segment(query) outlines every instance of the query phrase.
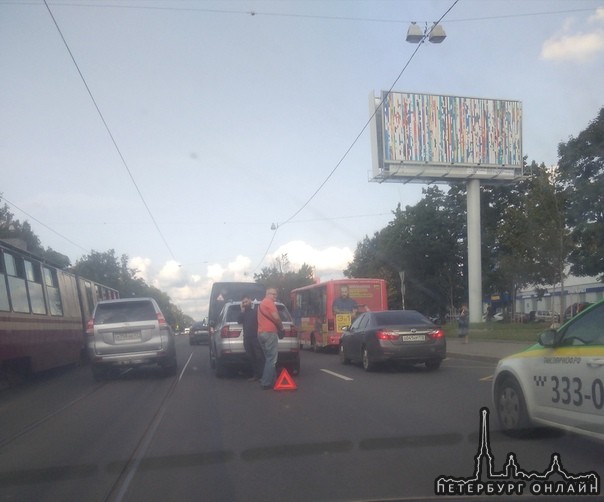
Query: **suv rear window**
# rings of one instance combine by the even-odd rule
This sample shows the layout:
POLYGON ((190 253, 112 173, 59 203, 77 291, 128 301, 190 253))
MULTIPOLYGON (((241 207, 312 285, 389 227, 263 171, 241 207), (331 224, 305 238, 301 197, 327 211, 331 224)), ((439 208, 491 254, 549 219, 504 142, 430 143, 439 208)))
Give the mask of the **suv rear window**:
MULTIPOLYGON (((226 315, 225 322, 230 322, 234 323, 238 322, 238 318, 241 311, 240 304, 229 305, 226 315)), ((289 312, 283 304, 277 304, 277 308, 281 319, 284 322, 293 322, 289 312)), ((258 309, 258 305, 254 305, 254 309, 258 309)))
POLYGON ((104 324, 124 322, 132 322, 150 320, 157 320, 157 316, 153 305, 148 301, 130 301, 126 302, 115 302, 102 304, 98 304, 94 320, 96 324, 104 324))

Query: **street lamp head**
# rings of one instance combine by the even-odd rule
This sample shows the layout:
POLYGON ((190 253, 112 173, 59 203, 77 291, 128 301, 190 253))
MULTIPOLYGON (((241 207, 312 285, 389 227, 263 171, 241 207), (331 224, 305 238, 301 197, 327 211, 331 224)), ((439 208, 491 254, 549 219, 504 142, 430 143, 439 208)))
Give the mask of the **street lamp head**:
POLYGON ((416 22, 412 22, 408 29, 406 41, 410 43, 420 43, 427 39, 432 43, 441 43, 445 40, 446 36, 445 30, 440 24, 434 23, 429 31, 426 24, 424 31, 416 22))
POLYGON ((424 33, 422 29, 415 23, 417 22, 412 22, 408 29, 407 35, 405 40, 410 43, 420 43, 424 37, 424 33))
POLYGON ((428 36, 428 40, 432 43, 442 43, 446 37, 445 31, 441 25, 435 23, 430 31, 428 36))

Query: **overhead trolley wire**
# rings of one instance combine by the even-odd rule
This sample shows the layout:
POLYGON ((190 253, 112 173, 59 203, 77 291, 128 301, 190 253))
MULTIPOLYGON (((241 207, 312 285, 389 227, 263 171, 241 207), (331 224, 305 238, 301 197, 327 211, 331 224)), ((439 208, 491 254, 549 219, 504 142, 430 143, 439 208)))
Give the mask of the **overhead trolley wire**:
POLYGON ((173 259, 177 261, 174 254, 145 199, 117 143, 105 118, 90 89, 84 76, 81 71, 77 62, 59 26, 46 0, 43 1, 51 17, 54 24, 57 29, 66 48, 87 91, 102 122, 131 180, 156 230, 173 259))
POLYGON ((424 43, 429 37, 435 26, 440 23, 455 6, 460 0, 454 0, 450 7, 441 16, 434 24, 431 29, 427 30, 398 75, 380 102, 354 139, 331 171, 323 181, 299 209, 294 212, 291 216, 282 222, 274 225, 274 232, 269 245, 254 271, 258 269, 266 257, 274 240, 279 227, 291 222, 297 215, 305 209, 308 205, 322 189, 341 165, 360 138, 371 123, 376 114, 378 109, 382 106, 386 98, 392 91, 424 43))

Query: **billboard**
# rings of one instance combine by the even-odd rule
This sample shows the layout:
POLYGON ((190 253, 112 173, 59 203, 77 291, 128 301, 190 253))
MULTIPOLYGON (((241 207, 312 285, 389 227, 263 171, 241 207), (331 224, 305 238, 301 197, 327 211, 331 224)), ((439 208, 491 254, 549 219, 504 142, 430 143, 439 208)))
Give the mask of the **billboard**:
POLYGON ((502 182, 513 182, 522 176, 523 157, 522 150, 522 104, 518 101, 395 92, 383 92, 381 98, 371 97, 373 164, 373 181, 409 181, 428 182, 462 180, 477 178, 483 181, 502 182))

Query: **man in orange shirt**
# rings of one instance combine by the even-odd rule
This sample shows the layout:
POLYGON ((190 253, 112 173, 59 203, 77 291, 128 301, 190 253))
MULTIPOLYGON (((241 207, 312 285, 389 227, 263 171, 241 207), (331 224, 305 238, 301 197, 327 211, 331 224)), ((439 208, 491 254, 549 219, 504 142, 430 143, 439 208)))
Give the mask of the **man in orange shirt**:
POLYGON ((260 382, 262 389, 267 390, 273 388, 276 378, 276 366, 278 355, 278 332, 284 329, 282 323, 275 301, 277 297, 277 292, 275 288, 267 288, 265 297, 260 304, 258 308, 258 338, 265 357, 265 362, 262 376, 260 382))

